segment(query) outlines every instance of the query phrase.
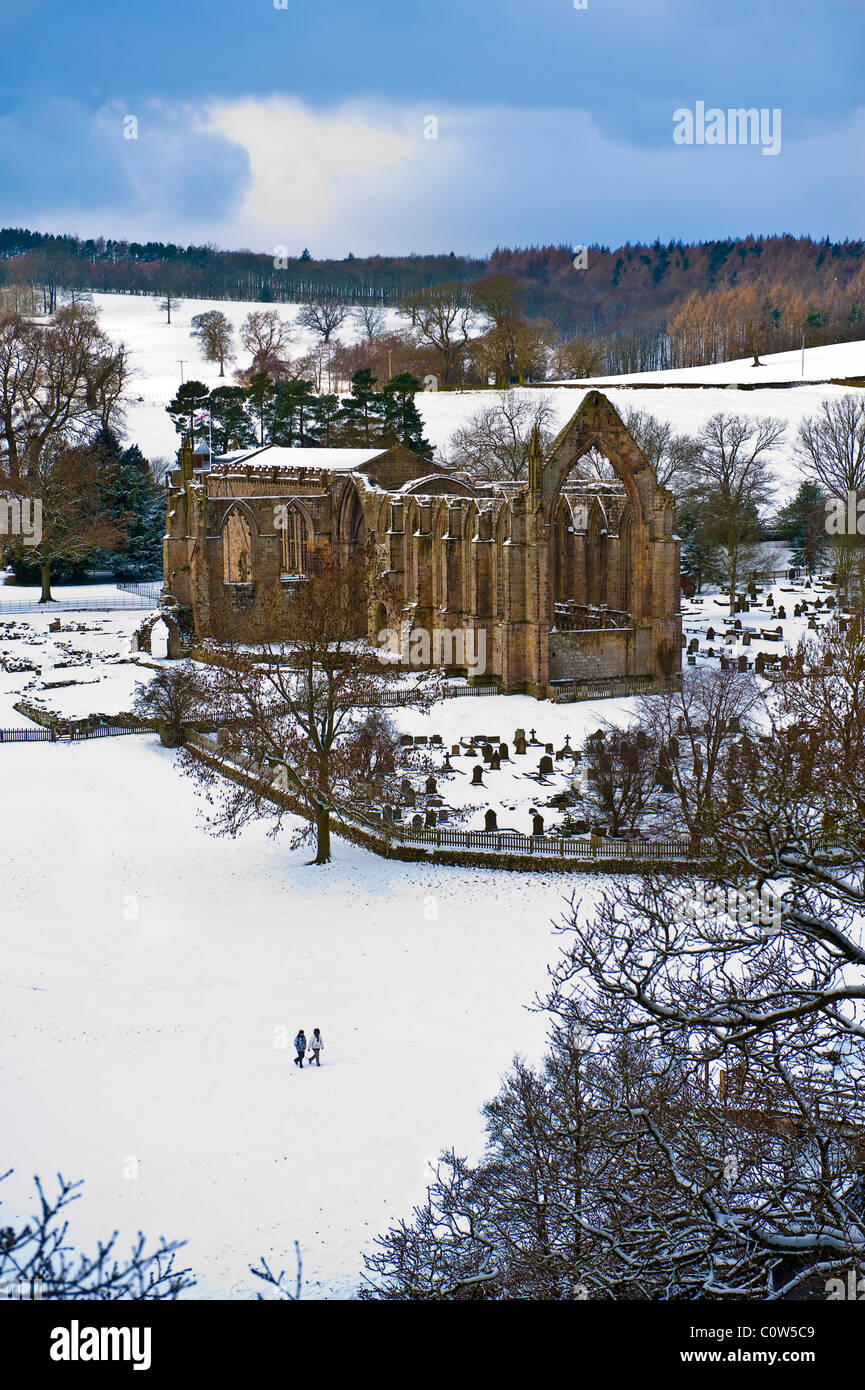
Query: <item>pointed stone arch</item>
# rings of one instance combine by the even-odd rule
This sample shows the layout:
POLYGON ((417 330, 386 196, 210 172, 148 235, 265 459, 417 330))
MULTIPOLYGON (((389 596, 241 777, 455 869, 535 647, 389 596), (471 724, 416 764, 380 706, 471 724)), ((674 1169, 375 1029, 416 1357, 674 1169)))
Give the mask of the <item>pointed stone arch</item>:
MULTIPOLYGON (((555 545, 555 526, 559 499, 566 479, 580 459, 595 445, 610 462, 620 483, 624 486, 630 508, 631 520, 632 589, 635 617, 652 611, 651 576, 647 569, 646 548, 649 540, 655 538, 659 493, 666 493, 658 485, 654 470, 628 431, 612 404, 599 391, 589 391, 571 420, 554 440, 541 471, 540 485, 542 514, 549 538, 555 545)), ((550 584, 552 607, 554 587, 550 584)))
POLYGON ((224 514, 221 527, 221 535, 223 566, 223 582, 227 584, 250 584, 254 581, 255 559, 255 540, 257 529, 253 512, 244 502, 236 501, 224 514))
POLYGON ((307 574, 313 545, 314 530, 311 519, 306 509, 296 498, 284 507, 281 517, 282 546, 281 565, 282 573, 288 575, 307 574))

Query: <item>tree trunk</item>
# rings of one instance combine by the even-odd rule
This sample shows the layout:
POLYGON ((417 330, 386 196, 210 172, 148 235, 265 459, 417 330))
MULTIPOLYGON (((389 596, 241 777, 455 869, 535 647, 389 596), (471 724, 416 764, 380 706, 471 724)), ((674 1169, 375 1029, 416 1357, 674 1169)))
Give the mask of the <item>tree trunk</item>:
POLYGON ((331 862, 330 835, 330 810, 326 807, 317 807, 315 815, 316 825, 317 849, 315 864, 323 864, 331 862))
POLYGON ((44 603, 53 601, 51 592, 50 579, 51 565, 50 560, 45 560, 40 563, 41 589, 41 596, 39 602, 44 603))

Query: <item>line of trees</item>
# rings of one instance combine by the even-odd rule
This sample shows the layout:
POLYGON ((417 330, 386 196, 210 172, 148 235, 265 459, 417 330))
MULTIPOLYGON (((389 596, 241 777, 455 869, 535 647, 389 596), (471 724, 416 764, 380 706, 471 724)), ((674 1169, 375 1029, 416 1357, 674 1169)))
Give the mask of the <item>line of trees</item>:
MULTIPOLYGON (((45 313, 54 312, 61 289, 76 296, 95 291, 221 299, 248 299, 264 303, 297 302, 316 306, 309 320, 321 320, 323 305, 354 305, 375 315, 384 305, 404 309, 440 355, 443 385, 461 380, 453 354, 459 351, 466 302, 495 304, 501 283, 508 283, 523 320, 542 323, 552 343, 560 347, 578 340, 576 376, 708 363, 799 346, 804 332, 808 346, 860 338, 865 317, 865 242, 783 237, 725 239, 695 244, 676 242, 588 248, 578 269, 571 246, 497 248, 488 259, 442 255, 315 260, 306 249, 294 256, 99 238, 83 239, 9 228, 0 230, 0 291, 34 294, 45 313)), ((510 374, 514 355, 525 357, 525 349, 503 330, 494 355, 504 352, 510 374)))

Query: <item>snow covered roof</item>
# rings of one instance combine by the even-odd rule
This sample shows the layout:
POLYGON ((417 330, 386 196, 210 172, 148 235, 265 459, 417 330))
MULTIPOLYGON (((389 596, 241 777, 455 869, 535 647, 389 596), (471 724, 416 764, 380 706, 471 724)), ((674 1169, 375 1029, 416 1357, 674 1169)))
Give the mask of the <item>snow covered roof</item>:
POLYGON ((380 448, 373 449, 351 448, 323 448, 319 447, 293 448, 278 446, 264 446, 266 447, 244 453, 217 457, 214 461, 216 466, 229 465, 267 469, 274 468, 311 468, 332 471, 355 471, 388 451, 380 448))

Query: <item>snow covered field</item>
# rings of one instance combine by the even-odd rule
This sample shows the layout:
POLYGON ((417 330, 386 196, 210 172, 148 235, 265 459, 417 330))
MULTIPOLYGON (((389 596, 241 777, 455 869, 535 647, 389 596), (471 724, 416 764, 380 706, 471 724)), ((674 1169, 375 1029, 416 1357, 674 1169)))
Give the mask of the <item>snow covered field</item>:
POLYGON ((4 1222, 32 1210, 31 1175, 86 1178, 85 1197, 71 1213, 76 1240, 92 1241, 117 1226, 130 1241, 136 1231, 190 1240, 184 1257, 203 1277, 195 1296, 252 1296, 247 1261, 293 1265, 293 1240, 300 1241, 310 1294, 348 1297, 358 1285, 363 1247, 424 1195, 428 1159, 449 1143, 473 1151, 481 1135, 479 1110, 517 1050, 536 1057, 546 1036, 544 1019, 525 1010, 557 949, 549 921, 559 918, 568 883, 560 877, 443 869, 386 862, 337 840, 335 863, 318 869, 255 826, 235 842, 209 838, 201 826, 195 792, 154 737, 71 745, 14 745, 0 750, 6 810, 2 955, 4 963, 4 1046, 0 1059, 0 1110, 6 1118, 1 1165, 17 1171, 0 1189, 4 1222), (290 1043, 298 1027, 320 1026, 325 1042, 322 1070, 297 1072, 290 1043))
MULTIPOLYGON (((753 369, 751 360, 677 371, 602 378, 575 386, 524 388, 528 398, 546 397, 552 405, 558 429, 576 412, 586 389, 602 388, 619 411, 628 406, 646 410, 683 432, 695 432, 714 414, 723 410, 754 416, 766 415, 789 421, 788 441, 777 457, 776 470, 784 496, 795 490, 801 478, 792 455, 793 436, 802 419, 818 410, 822 399, 844 394, 849 388, 820 385, 819 380, 865 374, 865 341, 805 350, 805 384, 793 389, 772 389, 772 382, 800 380, 802 354, 789 352, 765 357, 763 367, 753 369), (729 391, 737 382, 764 387, 759 391, 729 391), (641 383, 664 383, 665 390, 631 390, 641 383), (699 383, 702 389, 681 389, 699 383)), ((152 297, 94 294, 105 332, 130 348, 132 377, 127 415, 127 434, 150 457, 174 458, 178 440, 165 408, 181 383, 181 360, 185 379, 197 378, 212 388, 221 383, 216 365, 203 361, 196 340, 190 338, 190 321, 195 315, 213 307, 225 313, 236 329, 250 310, 264 307, 256 302, 186 300, 173 313, 170 327, 152 297)), ((417 399, 430 441, 437 450, 446 445, 454 431, 496 394, 477 391, 422 393, 417 399)), ((297 357, 310 350, 316 336, 296 326, 290 353, 297 357)), ((341 339, 354 342, 360 334, 353 316, 339 331, 341 339)), ((284 320, 294 324, 299 305, 276 305, 284 320)), ((386 328, 404 327, 407 321, 389 310, 386 328)))

